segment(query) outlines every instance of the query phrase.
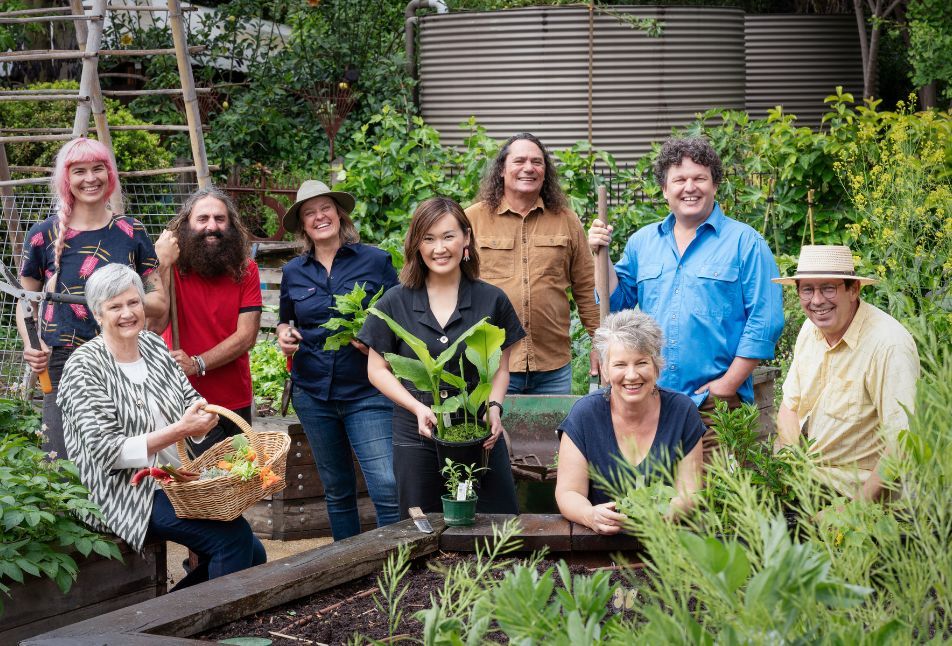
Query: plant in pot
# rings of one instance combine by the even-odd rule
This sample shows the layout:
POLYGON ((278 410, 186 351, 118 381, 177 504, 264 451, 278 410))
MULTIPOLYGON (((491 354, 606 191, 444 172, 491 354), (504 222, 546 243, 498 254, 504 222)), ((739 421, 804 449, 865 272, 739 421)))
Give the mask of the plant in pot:
POLYGON ((446 480, 447 494, 442 496, 445 523, 450 526, 467 526, 475 523, 476 506, 478 498, 475 492, 475 486, 479 473, 488 470, 484 467, 476 468, 474 464, 459 463, 447 458, 441 472, 446 480))
POLYGON ((373 307, 367 311, 384 321, 395 335, 405 342, 417 355, 417 359, 390 353, 384 355, 396 377, 409 381, 419 390, 432 393, 434 403, 431 407, 438 421, 433 437, 441 466, 447 458, 457 462, 486 467, 489 453, 481 446, 491 432, 488 414, 482 422, 480 414, 491 393, 493 378, 499 366, 505 334, 503 330, 483 319, 464 332, 437 357, 433 358, 424 342, 406 330, 387 315, 373 307), (464 375, 463 355, 459 359, 459 375, 444 369, 465 342, 464 356, 476 369, 478 380, 470 390, 464 375), (458 390, 458 394, 446 396, 446 386, 458 390))

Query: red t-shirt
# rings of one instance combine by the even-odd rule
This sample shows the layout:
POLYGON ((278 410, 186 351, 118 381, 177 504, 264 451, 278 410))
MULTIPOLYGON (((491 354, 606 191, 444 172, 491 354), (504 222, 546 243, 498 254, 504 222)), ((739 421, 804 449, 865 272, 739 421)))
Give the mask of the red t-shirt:
MULTIPOLYGON (((209 279, 192 274, 183 276, 173 267, 173 278, 175 282, 177 314, 181 349, 191 356, 202 354, 216 346, 236 331, 239 313, 261 310, 262 300, 258 267, 254 261, 250 260, 241 282, 237 283, 228 275, 209 279)), ((208 402, 234 410, 252 405, 252 389, 249 356, 245 352, 232 362, 208 371, 202 378, 196 375, 189 377, 191 384, 208 402)), ((171 324, 162 335, 166 343, 171 349, 171 324)))

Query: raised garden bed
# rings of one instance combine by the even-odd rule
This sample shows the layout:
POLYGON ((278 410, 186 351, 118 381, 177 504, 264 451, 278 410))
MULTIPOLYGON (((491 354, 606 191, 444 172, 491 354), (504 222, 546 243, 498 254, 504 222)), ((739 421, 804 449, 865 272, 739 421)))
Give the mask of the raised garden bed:
MULTIPOLYGON (((447 529, 437 513, 428 516, 435 530, 432 534, 421 533, 409 520, 280 560, 230 575, 52 631, 25 641, 28 645, 98 644, 131 645, 148 644, 163 645, 201 643, 189 638, 232 622, 258 614, 379 572, 389 553, 402 544, 408 544, 412 560, 442 551, 469 551, 481 537, 491 536, 491 523, 504 521, 508 516, 479 515, 475 526, 447 529)), ((569 553, 584 558, 597 552, 605 554, 626 550, 634 557, 638 542, 629 537, 602 537, 553 515, 520 515, 520 536, 527 551, 547 544, 559 557, 569 553)))
POLYGON ((142 555, 132 551, 124 542, 117 540, 124 562, 105 558, 92 552, 88 557, 73 553, 79 569, 78 577, 67 594, 63 594, 55 583, 47 578, 28 577, 23 584, 11 583, 11 598, 4 598, 4 608, 0 620, 0 644, 14 644, 23 639, 89 618, 94 618, 121 608, 164 595, 167 590, 167 567, 165 542, 146 543, 142 555))

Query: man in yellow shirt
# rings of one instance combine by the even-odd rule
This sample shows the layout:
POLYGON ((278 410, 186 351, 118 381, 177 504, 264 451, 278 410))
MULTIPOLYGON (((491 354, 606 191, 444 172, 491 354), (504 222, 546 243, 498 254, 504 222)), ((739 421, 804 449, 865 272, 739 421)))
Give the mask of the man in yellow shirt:
POLYGON ((820 477, 844 496, 875 501, 884 489, 878 467, 882 456, 894 447, 898 432, 908 427, 907 409, 912 410, 920 367, 916 345, 910 333, 890 315, 860 299, 861 286, 876 283, 876 279, 856 276, 850 248, 843 246, 812 245, 802 247, 796 274, 787 278, 773 279, 778 283, 796 286, 801 305, 808 318, 798 336, 791 365, 783 387, 783 401, 777 419, 778 441, 781 445, 797 443, 804 430, 820 457, 820 477))

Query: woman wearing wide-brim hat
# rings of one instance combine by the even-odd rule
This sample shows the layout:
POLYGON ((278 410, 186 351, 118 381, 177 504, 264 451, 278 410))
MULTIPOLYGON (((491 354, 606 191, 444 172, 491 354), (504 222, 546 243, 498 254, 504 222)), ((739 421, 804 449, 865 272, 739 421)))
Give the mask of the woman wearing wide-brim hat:
POLYGON ((290 261, 283 269, 280 293, 278 342, 285 355, 294 357, 291 374, 293 404, 309 441, 324 489, 333 538, 339 540, 360 533, 361 524, 358 512, 356 480, 351 451, 356 455, 376 510, 378 527, 399 521, 392 455, 392 403, 371 385, 367 377, 367 348, 356 342, 331 350, 324 349, 326 339, 336 333, 321 326, 331 318, 344 315, 330 308, 335 305, 335 296, 349 293, 360 283, 366 292, 365 304, 382 288, 386 290, 398 283, 389 253, 359 242, 359 235, 349 215, 355 207, 355 197, 347 192, 333 191, 320 181, 306 180, 298 190, 295 202, 283 217, 284 230, 298 234, 304 245, 303 253, 290 261))

